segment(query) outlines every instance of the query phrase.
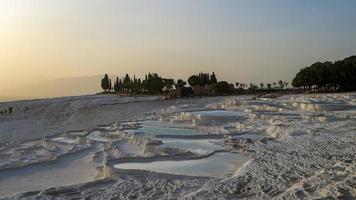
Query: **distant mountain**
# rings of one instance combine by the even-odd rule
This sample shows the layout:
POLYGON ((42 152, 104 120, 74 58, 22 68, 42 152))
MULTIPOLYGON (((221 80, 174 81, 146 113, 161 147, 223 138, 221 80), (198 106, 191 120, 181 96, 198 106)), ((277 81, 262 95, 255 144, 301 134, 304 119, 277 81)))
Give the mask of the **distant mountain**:
POLYGON ((17 86, 11 87, 4 89, 0 89, 0 101, 8 101, 24 99, 29 99, 44 98, 66 96, 70 96, 88 94, 93 94, 101 91, 100 82, 102 75, 96 76, 72 77, 65 78, 61 78, 39 82, 28 83, 24 85, 17 86))

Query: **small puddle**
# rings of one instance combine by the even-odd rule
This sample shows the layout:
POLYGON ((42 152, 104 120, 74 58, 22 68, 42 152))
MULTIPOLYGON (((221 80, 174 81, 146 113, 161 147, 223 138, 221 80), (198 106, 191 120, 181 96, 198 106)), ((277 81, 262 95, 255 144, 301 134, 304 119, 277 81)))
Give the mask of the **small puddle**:
POLYGON ((224 152, 222 153, 217 153, 209 157, 196 160, 170 161, 157 161, 146 163, 123 163, 114 165, 115 168, 122 169, 127 169, 144 170, 156 172, 161 173, 165 173, 179 175, 195 176, 208 177, 223 178, 227 174, 237 169, 243 165, 248 159, 248 158, 239 154, 229 153, 224 152))

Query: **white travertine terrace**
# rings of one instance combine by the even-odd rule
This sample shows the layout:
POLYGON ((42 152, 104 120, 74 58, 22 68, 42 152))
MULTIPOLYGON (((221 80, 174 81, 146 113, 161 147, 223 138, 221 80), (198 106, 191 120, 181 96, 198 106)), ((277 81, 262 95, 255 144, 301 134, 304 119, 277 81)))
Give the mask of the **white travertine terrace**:
POLYGON ((111 198, 122 199, 279 199, 355 198, 356 194, 354 187, 356 175, 356 93, 351 93, 332 94, 289 95, 276 98, 254 98, 250 96, 218 97, 162 101, 157 97, 120 97, 100 95, 62 98, 43 100, 0 103, 0 107, 14 106, 13 116, 0 116, 0 198, 11 196, 15 199, 63 199, 76 198, 107 199, 111 198), (216 170, 216 174, 203 166, 212 161, 222 162, 224 170, 216 170), (148 134, 141 132, 142 126, 150 126, 150 131, 160 130, 163 134, 148 134), (208 173, 200 173, 202 177, 194 176, 195 170, 200 167, 208 173), (126 169, 114 168, 125 162, 126 169), (184 168, 171 168, 174 163, 184 168), (140 121, 148 118, 154 121, 140 121), (138 170, 129 167, 140 166, 138 170), (218 157, 227 154, 233 156, 218 157))

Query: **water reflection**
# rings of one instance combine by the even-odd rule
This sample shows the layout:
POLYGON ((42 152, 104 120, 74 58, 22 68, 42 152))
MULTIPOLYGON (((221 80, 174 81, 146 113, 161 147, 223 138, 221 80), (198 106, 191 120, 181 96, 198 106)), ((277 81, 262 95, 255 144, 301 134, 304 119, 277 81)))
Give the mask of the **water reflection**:
POLYGON ((222 178, 228 173, 242 166, 248 159, 248 158, 239 154, 229 153, 217 153, 207 158, 195 160, 171 161, 158 161, 146 163, 126 163, 118 164, 114 165, 115 168, 124 169, 130 169, 145 170, 157 172, 162 173, 166 173, 179 175, 196 176, 211 177, 222 178))

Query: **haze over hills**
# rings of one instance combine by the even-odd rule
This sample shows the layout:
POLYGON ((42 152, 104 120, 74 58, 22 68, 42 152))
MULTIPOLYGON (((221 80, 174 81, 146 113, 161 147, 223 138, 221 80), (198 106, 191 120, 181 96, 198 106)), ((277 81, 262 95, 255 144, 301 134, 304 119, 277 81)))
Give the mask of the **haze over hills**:
POLYGON ((47 98, 54 97, 67 96, 71 96, 89 94, 93 94, 101 91, 100 82, 102 75, 98 75, 94 76, 72 77, 59 78, 48 80, 34 80, 11 86, 5 87, 0 88, 0 101, 9 101, 27 99, 47 98))

